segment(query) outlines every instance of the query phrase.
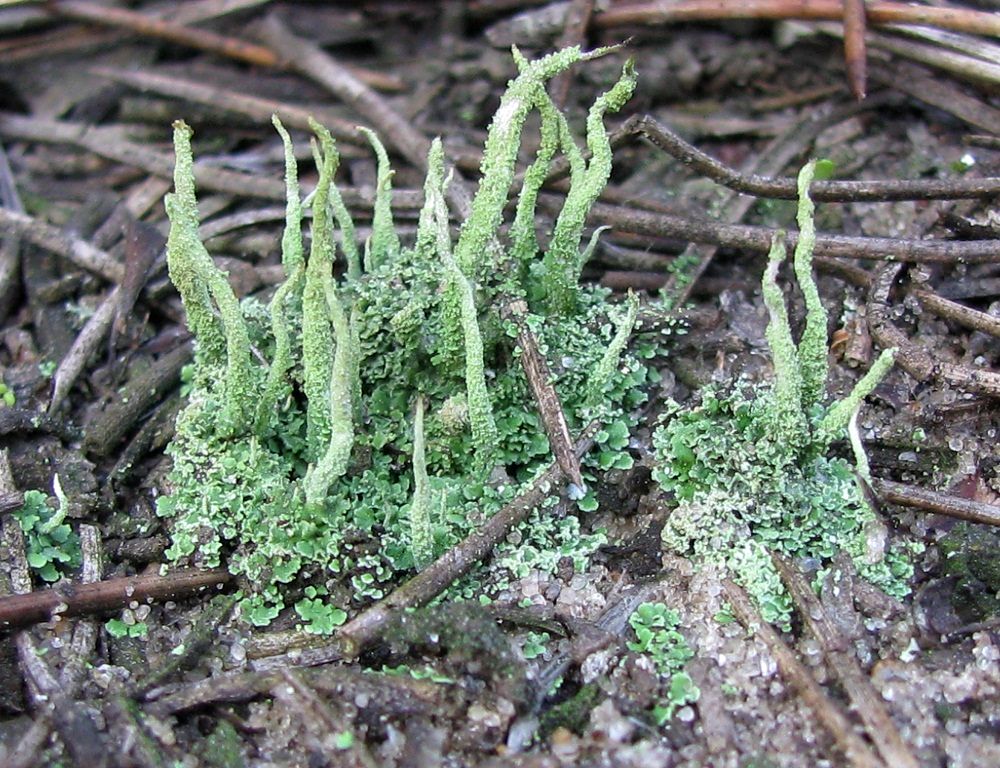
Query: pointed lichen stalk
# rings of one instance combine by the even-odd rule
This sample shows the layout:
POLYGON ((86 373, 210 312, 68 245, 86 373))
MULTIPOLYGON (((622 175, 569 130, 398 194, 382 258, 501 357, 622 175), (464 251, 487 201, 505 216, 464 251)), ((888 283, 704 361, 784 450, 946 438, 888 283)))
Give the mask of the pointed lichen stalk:
POLYGON ((630 338, 637 319, 639 306, 638 297, 630 291, 626 304, 618 318, 615 318, 616 332, 599 362, 590 376, 584 402, 585 408, 592 408, 605 400, 605 390, 619 364, 621 357, 630 338))
MULTIPOLYGON (((586 219, 591 207, 606 185, 611 174, 612 152, 603 121, 605 113, 619 111, 632 95, 637 81, 633 63, 630 59, 624 66, 620 79, 609 91, 598 98, 590 109, 587 120, 587 144, 591 154, 590 163, 571 162, 570 190, 556 222, 551 241, 544 260, 549 309, 556 314, 569 314, 576 310, 580 278, 584 262, 579 252, 580 241, 586 219)), ((567 135, 564 143, 572 145, 572 139, 567 135)))
POLYGON ((802 382, 802 407, 807 411, 823 401, 828 374, 827 330, 828 315, 821 301, 816 283, 812 276, 812 256, 815 244, 814 206, 808 192, 815 172, 816 161, 812 160, 803 167, 798 176, 798 198, 797 221, 800 228, 793 259, 793 263, 797 281, 803 293, 806 309, 806 322, 797 350, 799 368, 802 382))
POLYGON ((792 336, 783 294, 777 283, 777 272, 786 255, 783 232, 779 232, 773 240, 762 282, 762 297, 769 316, 765 334, 771 354, 774 371, 773 403, 769 407, 776 442, 794 450, 804 445, 808 434, 808 424, 802 406, 802 383, 798 352, 792 336))
POLYGON ((386 150, 376 134, 369 128, 358 128, 366 137, 376 153, 377 161, 376 196, 374 205, 371 237, 366 248, 366 258, 365 269, 370 271, 382 264, 393 262, 400 253, 400 241, 394 225, 391 207, 391 181, 393 175, 386 150))
POLYGON ((816 428, 817 438, 821 450, 825 450, 833 441, 841 438, 852 417, 860 407, 864 400, 886 376, 894 364, 896 349, 883 350, 870 369, 855 385, 849 395, 833 404, 829 407, 816 428))
POLYGON ((334 338, 328 297, 332 291, 334 252, 333 232, 329 204, 329 195, 333 177, 339 160, 332 137, 325 128, 316 123, 310 123, 319 140, 320 176, 312 199, 313 215, 311 249, 305 272, 305 282, 302 294, 302 342, 303 388, 307 401, 307 439, 309 460, 316 461, 324 454, 331 435, 331 404, 330 399, 334 338))
POLYGON ((451 251, 448 213, 443 191, 448 181, 443 178, 443 152, 439 139, 432 144, 428 160, 428 180, 425 190, 433 202, 434 224, 437 235, 437 255, 444 267, 444 293, 441 310, 446 335, 457 338, 460 332, 464 349, 467 404, 477 466, 482 470, 489 469, 496 448, 497 432, 492 406, 485 378, 484 348, 478 322, 478 315, 472 286, 459 267, 451 251))
POLYGON ((192 130, 181 120, 174 123, 174 142, 176 157, 174 176, 175 191, 164 200, 171 224, 167 245, 167 262, 171 279, 180 294, 188 316, 188 324, 198 342, 201 353, 210 364, 224 365, 225 408, 220 423, 222 434, 234 434, 244 431, 252 422, 252 408, 258 393, 252 367, 249 337, 238 301, 224 273, 216 267, 198 235, 199 218, 195 193, 191 140, 192 130), (213 300, 220 315, 214 315, 213 300))
POLYGON ((327 303, 330 308, 336 346, 330 378, 329 404, 330 410, 330 438, 325 450, 317 463, 309 468, 305 481, 306 501, 308 505, 321 509, 332 483, 347 472, 354 440, 353 423, 353 409, 354 378, 356 371, 353 358, 355 347, 350 323, 337 295, 332 279, 327 288, 327 303))
POLYGON ((525 172, 514 219, 510 229, 511 252, 513 263, 523 270, 538 256, 539 248, 535 227, 535 213, 538 195, 547 175, 551 163, 560 144, 560 114, 544 89, 539 89, 541 93, 535 102, 541 116, 540 141, 535 160, 525 172))

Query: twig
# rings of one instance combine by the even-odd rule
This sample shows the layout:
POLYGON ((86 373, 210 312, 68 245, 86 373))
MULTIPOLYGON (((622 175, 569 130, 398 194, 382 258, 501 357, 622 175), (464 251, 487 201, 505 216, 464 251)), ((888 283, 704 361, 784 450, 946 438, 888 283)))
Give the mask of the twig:
POLYGON ((1000 81, 1000 65, 963 53, 943 49, 939 46, 919 42, 912 39, 901 39, 896 36, 880 35, 873 35, 872 46, 890 53, 958 75, 965 79, 995 85, 1000 81))
POLYGON ((902 768, 918 768, 918 761, 904 742, 884 705, 881 697, 859 665, 851 646, 828 615, 824 607, 799 569, 777 553, 772 553, 772 560, 811 633, 819 643, 827 660, 840 680, 854 710, 859 714, 868 734, 887 765, 902 768))
POLYGON ((0 408, 0 437, 17 433, 30 434, 44 433, 56 435, 65 443, 70 443, 80 439, 80 431, 63 419, 56 419, 32 409, 15 406, 11 407, 0 408))
POLYGON ((879 478, 873 478, 872 487, 883 500, 889 502, 972 522, 996 526, 1000 526, 1000 507, 926 489, 879 478))
POLYGON ((46 621, 54 614, 64 617, 119 610, 132 602, 175 600, 222 586, 232 578, 227 570, 178 569, 161 576, 157 574, 115 578, 89 584, 67 584, 23 594, 0 597, 0 630, 46 621))
POLYGON ((545 359, 539 350, 535 337, 525 320, 528 309, 526 302, 519 299, 505 302, 501 308, 501 316, 513 322, 518 329, 517 344, 521 351, 522 365, 557 463, 566 478, 579 489, 584 489, 585 485, 569 431, 564 412, 545 359))
MULTIPOLYGON (((293 35, 273 13, 263 21, 262 32, 265 40, 281 55, 289 59, 297 71, 321 85, 353 108, 368 121, 381 137, 417 168, 426 171, 427 157, 431 142, 381 97, 358 80, 349 70, 312 42, 293 35)), ((463 221, 468 217, 471 206, 471 196, 461 178, 454 178, 446 191, 447 198, 463 221)))
MULTIPOLYGON (((125 9, 76 0, 50 0, 49 7, 57 14, 73 19, 131 31, 142 36, 162 39, 172 43, 213 53, 238 61, 261 67, 276 68, 285 68, 288 64, 268 47, 157 17, 125 9)), ((351 70, 354 75, 371 87, 392 91, 402 90, 404 84, 397 78, 352 65, 351 70)))
POLYGON ((24 502, 24 496, 22 492, 15 490, 4 490, 0 495, 0 515, 6 514, 23 506, 24 502))
POLYGON ((855 733, 851 724, 840 708, 829 699, 810 673, 772 627, 763 620, 743 589, 730 580, 725 580, 723 584, 724 593, 737 619, 764 642, 782 673, 816 715, 819 722, 826 728, 854 768, 884 768, 883 764, 864 740, 855 733))
MULTIPOLYGON (((669 238, 678 238, 692 242, 766 253, 779 229, 766 227, 721 223, 707 219, 663 213, 653 213, 596 202, 592 209, 593 216, 619 231, 669 238)), ((857 237, 819 234, 816 239, 815 253, 822 256, 858 259, 890 260, 920 263, 1000 263, 1000 240, 973 241, 913 240, 878 237, 857 237)), ((550 194, 541 194, 538 201, 548 207, 558 209, 559 201, 554 201, 550 194)), ((788 230, 787 240, 791 248, 797 240, 797 232, 788 230)))
POLYGON ((114 283, 119 282, 124 276, 124 267, 108 253, 79 238, 67 234, 58 228, 27 214, 20 213, 0 207, 0 225, 6 232, 15 234, 34 245, 63 257, 85 270, 98 275, 114 283))
MULTIPOLYGON (((762 153, 747 165, 747 171, 772 176, 781 173, 787 165, 803 154, 814 139, 825 128, 853 116, 862 110, 872 108, 883 101, 884 97, 866 100, 862 106, 856 103, 820 114, 818 118, 812 116, 800 122, 791 129, 768 144, 762 153)), ((676 305, 683 305, 689 298, 697 282, 705 271, 717 252, 716 246, 702 245, 690 245, 681 256, 686 259, 697 258, 697 265, 688 273, 683 275, 684 281, 678 286, 676 276, 667 290, 669 295, 674 297, 676 305)), ((726 223, 740 222, 753 206, 753 200, 727 189, 718 195, 711 207, 712 212, 726 223)))
MULTIPOLYGON (((1000 110, 981 99, 966 93, 954 83, 928 72, 925 68, 896 60, 889 64, 871 61, 870 76, 893 89, 902 92, 920 102, 945 111, 973 126, 991 133, 995 132, 1000 124, 1000 110)), ((1000 14, 992 15, 1000 21, 1000 14)))
MULTIPOLYGON (((129 38, 128 34, 117 31, 97 32, 91 26, 68 28, 64 27, 29 38, 22 36, 0 43, 0 57, 6 64, 71 52, 102 47, 106 49, 129 38)), ((161 11, 155 10, 150 12, 150 16, 169 20, 179 24, 192 24, 207 21, 245 10, 269 1, 265 0, 191 0, 183 3, 170 4, 161 11)))
POLYGON ((1000 319, 981 311, 979 311, 942 297, 931 291, 923 289, 910 289, 910 293, 918 298, 922 305, 939 316, 962 324, 968 327, 1000 338, 1000 319))
MULTIPOLYGON (((20 278, 21 245, 19 236, 15 234, 4 234, 0 239, 0 322, 6 319, 16 300, 20 278)), ((0 143, 0 208, 6 208, 21 214, 25 212, 4 147, 0 143)))
POLYGON ((120 322, 130 311, 139 293, 149 276, 149 272, 157 255, 163 250, 163 239, 157 230, 148 225, 132 221, 129 225, 125 246, 125 276, 122 282, 111 291, 80 331, 69 350, 61 361, 54 375, 52 391, 48 411, 51 415, 57 410, 91 357, 116 320, 120 322))
POLYGON ((242 92, 204 84, 181 78, 149 71, 126 71, 97 66, 92 70, 94 74, 127 85, 144 92, 151 92, 169 96, 223 111, 248 117, 256 121, 269 122, 273 114, 277 114, 286 126, 310 131, 309 118, 315 118, 331 131, 332 135, 339 140, 356 144, 364 143, 354 123, 339 117, 320 107, 309 109, 284 102, 250 95, 242 92))
MULTIPOLYGON (((62 121, 23 116, 10 113, 0 113, 0 134, 24 140, 76 146, 108 159, 141 169, 164 178, 172 178, 174 162, 171 156, 125 139, 117 129, 110 127, 98 127, 62 121)), ((243 197, 248 196, 281 201, 285 201, 285 187, 283 181, 215 167, 196 162, 194 169, 197 184, 201 189, 228 193, 243 197)))
POLYGON ((843 7, 843 24, 845 63, 851 92, 859 101, 864 99, 866 94, 867 60, 865 37, 867 21, 864 0, 844 0, 843 7))
MULTIPOLYGON (((389 676, 348 666, 326 666, 321 668, 301 669, 298 673, 310 686, 322 693, 343 698, 345 691, 362 697, 368 702, 367 709, 377 716, 388 713, 396 716, 431 715, 440 711, 445 704, 446 688, 429 682, 389 676)), ((282 677, 283 669, 264 672, 227 672, 188 684, 167 686, 148 692, 146 700, 152 702, 148 708, 158 716, 172 715, 214 704, 245 702, 268 693, 282 677)))
MULTIPOLYGON (((715 0, 679 0, 675 2, 655 1, 616 5, 594 16, 593 25, 599 29, 638 24, 652 25, 680 22, 731 19, 814 20, 841 21, 843 17, 843 3, 839 0, 742 0, 732 3, 715 0)), ((980 35, 1000 36, 1000 19, 996 14, 952 7, 945 8, 874 0, 866 4, 868 22, 875 25, 890 24, 912 24, 944 28, 980 35)))
MULTIPOLYGON (((951 179, 883 180, 861 181, 815 181, 810 186, 810 197, 817 202, 884 202, 904 200, 915 200, 991 198, 1000 195, 1000 176, 980 179, 955 178, 951 179)), ((650 115, 631 117, 619 130, 623 133, 630 131, 647 138, 653 145, 705 176, 736 191, 761 197, 784 199, 797 199, 796 179, 792 178, 770 178, 753 174, 745 174, 720 162, 695 147, 650 115)))
MULTIPOLYGON (((18 768, 35 765, 37 756, 54 726, 75 764, 93 765, 97 768, 107 765, 104 757, 107 753, 101 736, 88 710, 72 697, 80 685, 85 658, 71 658, 62 676, 57 676, 39 650, 32 636, 26 632, 18 632, 14 639, 23 676, 36 712, 36 719, 9 755, 5 765, 18 768)), ((11 587, 16 594, 0 597, 0 604, 32 596, 29 568, 25 555, 23 534, 19 525, 8 517, 2 524, 2 544, 10 565, 11 587)), ((71 640, 70 649, 90 656, 96 632, 84 630, 71 640)), ((8 488, 10 481, 6 452, 1 452, 0 458, 0 491, 8 488)))
POLYGON ((902 264, 884 264, 877 269, 875 277, 868 292, 867 318, 871 335, 883 348, 895 348, 897 352, 896 360, 904 370, 919 381, 939 380, 968 391, 972 391, 993 397, 1000 397, 1000 373, 982 369, 975 369, 938 360, 912 341, 894 325, 888 301, 889 293, 902 264))
POLYGON ((48 6, 55 14, 76 20, 129 30, 142 36, 158 38, 180 45, 215 53, 239 61, 262 67, 275 67, 283 63, 269 48, 231 37, 169 21, 126 9, 73 0, 50 0, 48 6))
POLYGON ((182 367, 191 361, 192 345, 186 343, 163 356, 143 375, 129 385, 128 391, 105 409, 87 428, 84 439, 84 449, 98 456, 108 455, 142 415, 163 398, 166 393, 178 383, 182 367))

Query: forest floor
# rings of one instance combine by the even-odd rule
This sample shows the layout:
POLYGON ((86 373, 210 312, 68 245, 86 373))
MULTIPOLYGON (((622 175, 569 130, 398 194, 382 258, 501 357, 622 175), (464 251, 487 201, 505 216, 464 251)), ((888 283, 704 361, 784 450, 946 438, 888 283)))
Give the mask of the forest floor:
MULTIPOLYGON (((1000 105, 996 95, 1000 46, 972 35, 914 37, 873 27, 868 34, 866 98, 851 96, 840 23, 749 19, 660 23, 645 5, 630 19, 588 2, 295 3, 202 1, 191 3, 128 3, 129 18, 86 19, 96 2, 0 3, 0 333, 3 556, 0 567, 0 764, 180 766, 643 766, 1000 765, 1000 453, 1000 224, 992 203, 1000 190, 1000 105), (531 58, 573 43, 589 48, 626 43, 554 80, 549 89, 575 128, 631 57, 638 73, 637 92, 621 113, 606 118, 615 138, 614 174, 587 226, 608 225, 583 277, 654 306, 667 298, 684 328, 655 362, 660 376, 628 444, 634 465, 599 479, 597 511, 578 512, 584 534, 602 530, 607 540, 580 569, 567 562, 514 579, 482 606, 425 608, 423 640, 369 637, 360 657, 300 631, 289 611, 264 630, 247 625, 234 608, 236 583, 225 570, 162 569, 171 531, 155 513, 191 346, 180 300, 166 276, 164 195, 172 188, 171 123, 181 117, 196 129, 202 235, 239 296, 270 293, 281 278, 278 247, 284 213, 283 156, 269 117, 276 112, 301 140, 308 114, 330 127, 342 154, 339 183, 358 222, 370 217, 376 168, 358 123, 379 132, 394 160, 398 230, 413 239, 425 176, 407 139, 440 137, 460 176, 475 183, 487 126, 515 69, 511 44, 531 58), (795 201, 732 192, 709 178, 709 169, 628 131, 645 115, 731 168, 787 181, 811 156, 832 160, 835 180, 886 180, 865 200, 817 202, 817 282, 830 318, 830 394, 843 395, 888 345, 899 348, 898 364, 869 398, 859 420, 873 475, 873 501, 891 539, 923 544, 905 600, 894 600, 864 584, 847 569, 789 629, 767 628, 718 570, 661 550, 660 531, 676 503, 651 482, 653 430, 667 401, 691 402, 699 387, 770 375, 760 283, 773 230, 794 228, 795 201), (57 475, 83 565, 49 591, 13 517, 28 490, 51 494, 57 475), (663 725, 653 715, 671 686, 648 654, 638 653, 630 618, 642 602, 666 604, 692 657, 682 666, 698 696, 682 696, 663 725), (899 194, 899 179, 938 183, 936 194, 899 194)), ((317 177, 300 140, 303 190, 310 191, 317 177)), ((805 318, 801 293, 787 290, 794 329, 805 318)), ((532 159, 538 127, 528 129, 521 162, 532 159)), ((374 603, 360 598, 344 608, 353 620, 374 603)))

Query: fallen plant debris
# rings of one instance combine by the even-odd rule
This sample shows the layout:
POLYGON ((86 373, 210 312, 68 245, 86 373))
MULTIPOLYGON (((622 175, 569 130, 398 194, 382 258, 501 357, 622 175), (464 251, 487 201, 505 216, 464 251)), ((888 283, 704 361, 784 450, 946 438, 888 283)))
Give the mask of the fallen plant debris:
POLYGON ((987 765, 1000 762, 996 609, 997 435, 998 184, 995 17, 970 4, 509 2, 324 4, 230 0, 165 4, 0 2, 0 469, 0 627, 0 763, 7 765, 671 765, 987 765), (795 174, 812 157, 827 177, 805 184, 817 207, 785 238, 818 273, 764 258, 803 200, 795 174), (694 489, 715 539, 692 556, 674 539, 691 512, 694 489), (776 410, 774 393, 805 377, 809 392, 776 410), (759 578, 724 560, 755 546, 759 578))

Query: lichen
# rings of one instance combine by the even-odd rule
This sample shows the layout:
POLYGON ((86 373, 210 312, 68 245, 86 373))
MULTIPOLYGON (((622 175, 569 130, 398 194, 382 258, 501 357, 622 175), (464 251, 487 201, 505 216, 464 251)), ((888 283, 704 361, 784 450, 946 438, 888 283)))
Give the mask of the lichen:
MULTIPOLYGON (((532 63, 519 60, 520 71, 503 98, 487 139, 481 184, 455 243, 446 205, 443 152, 439 140, 432 143, 417 236, 412 244, 400 242, 392 223, 389 160, 376 136, 366 132, 377 158, 377 191, 372 232, 362 261, 353 224, 333 179, 339 159, 330 133, 313 123, 319 180, 312 196, 311 242, 306 247, 297 168, 289 135, 276 120, 284 145, 287 204, 281 256, 287 277, 266 307, 251 297, 239 304, 197 237, 198 220, 191 167, 190 128, 178 126, 177 190, 170 200, 169 260, 197 342, 190 394, 169 450, 174 464, 157 510, 170 520, 172 544, 167 556, 209 566, 225 563, 245 581, 242 616, 256 625, 271 622, 307 581, 313 591, 295 604, 309 631, 332 629, 346 611, 378 597, 418 565, 425 565, 495 512, 553 459, 521 365, 515 336, 500 315, 498 298, 516 295, 528 301, 527 321, 548 360, 571 431, 598 417, 613 425, 601 441, 601 466, 624 465, 632 410, 643 401, 656 373, 626 347, 635 322, 634 301, 621 313, 598 287, 573 288, 574 300, 552 310, 553 289, 533 217, 536 193, 557 150, 583 156, 544 90, 545 81, 575 62, 596 56, 570 48, 532 63), (529 171, 512 231, 504 237, 502 225, 525 119, 534 107, 542 111, 544 148, 529 171)), ((489 578, 469 577, 497 588, 526 567, 555 570, 561 557, 570 556, 578 568, 604 539, 600 533, 584 537, 574 515, 553 519, 545 508, 515 534, 523 544, 502 551, 489 578)), ((569 198, 581 207, 560 230, 561 241, 578 249, 587 208, 606 178, 606 156, 571 183, 569 198)), ((587 141, 594 153, 604 152, 603 112, 620 106, 634 76, 628 67, 622 79, 589 115, 587 141)), ((559 280, 579 274, 579 258, 559 280)))
POLYGON ((845 438, 851 417, 892 366, 894 350, 885 350, 848 396, 827 406, 823 404, 827 381, 826 317, 812 274, 813 206, 807 192, 815 164, 809 163, 799 176, 799 238, 795 255, 795 272, 806 300, 806 325, 798 345, 794 342, 776 273, 785 255, 782 235, 774 240, 762 283, 762 295, 770 318, 766 333, 774 370, 773 381, 754 386, 741 381, 727 391, 710 387, 701 393, 698 404, 684 408, 671 401, 653 438, 658 460, 653 477, 680 502, 663 527, 662 539, 668 550, 724 565, 756 599, 765 620, 786 623, 791 611, 790 600, 771 561, 769 551, 778 551, 820 572, 841 549, 852 557, 862 575, 894 596, 904 596, 911 571, 906 543, 885 544, 884 528, 864 497, 859 478, 867 475, 867 463, 859 441, 854 440, 857 471, 845 459, 829 456, 831 441, 845 438))

